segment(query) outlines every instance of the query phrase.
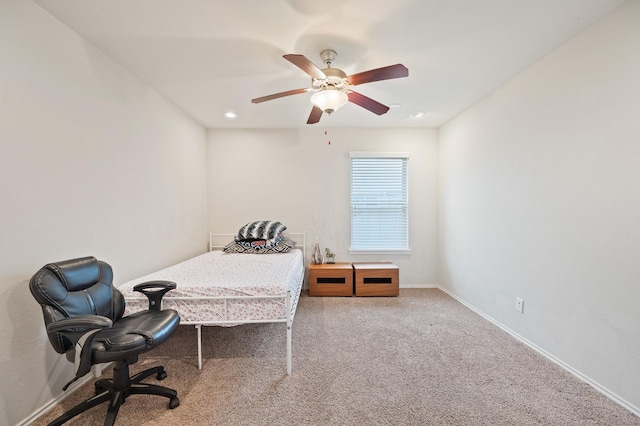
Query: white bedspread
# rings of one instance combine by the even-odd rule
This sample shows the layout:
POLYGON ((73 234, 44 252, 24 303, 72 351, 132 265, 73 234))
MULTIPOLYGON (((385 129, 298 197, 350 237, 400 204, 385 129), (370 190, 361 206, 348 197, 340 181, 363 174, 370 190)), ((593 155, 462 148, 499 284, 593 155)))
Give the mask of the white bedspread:
POLYGON ((140 293, 133 291, 133 286, 143 282, 155 280, 167 280, 176 282, 178 288, 167 293, 163 299, 163 307, 176 309, 179 313, 183 324, 232 325, 286 318, 286 306, 283 299, 260 299, 259 296, 285 296, 288 290, 292 292, 292 303, 296 303, 299 296, 304 269, 302 252, 296 249, 288 253, 274 254, 227 254, 220 251, 212 251, 159 271, 126 283, 118 287, 125 297, 127 304, 125 315, 148 308, 147 298, 140 293), (221 300, 209 298, 222 297, 253 296, 249 298, 221 300))

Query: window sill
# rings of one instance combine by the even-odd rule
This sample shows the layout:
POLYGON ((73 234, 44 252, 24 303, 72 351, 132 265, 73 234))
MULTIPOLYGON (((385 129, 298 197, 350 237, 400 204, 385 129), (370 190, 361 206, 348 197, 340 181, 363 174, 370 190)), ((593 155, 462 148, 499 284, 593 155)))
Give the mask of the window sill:
POLYGON ((349 249, 349 255, 362 255, 379 254, 400 255, 411 254, 411 249, 349 249))

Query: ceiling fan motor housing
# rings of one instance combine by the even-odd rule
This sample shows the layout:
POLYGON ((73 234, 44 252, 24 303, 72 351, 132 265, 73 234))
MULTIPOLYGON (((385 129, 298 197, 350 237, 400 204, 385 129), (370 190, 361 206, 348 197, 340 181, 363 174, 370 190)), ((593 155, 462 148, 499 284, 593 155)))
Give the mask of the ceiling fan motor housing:
POLYGON ((327 90, 325 89, 342 91, 348 84, 347 75, 342 70, 335 68, 330 68, 337 55, 335 51, 331 49, 325 49, 320 54, 321 59, 325 63, 326 67, 321 70, 325 75, 327 79, 312 78, 312 87, 317 90, 327 90))
POLYGON ((322 72, 326 75, 327 79, 320 79, 312 78, 312 85, 314 89, 322 89, 327 86, 332 86, 337 90, 342 90, 348 83, 347 76, 342 70, 335 68, 331 68, 330 67, 322 69, 322 72))

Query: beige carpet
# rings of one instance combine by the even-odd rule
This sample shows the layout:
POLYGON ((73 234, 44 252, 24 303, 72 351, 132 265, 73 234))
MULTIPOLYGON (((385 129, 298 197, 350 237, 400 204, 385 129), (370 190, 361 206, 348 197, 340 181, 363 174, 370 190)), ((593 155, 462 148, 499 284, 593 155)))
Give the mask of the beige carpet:
MULTIPOLYGON (((163 346, 150 353, 134 367, 134 371, 159 363, 165 365, 169 376, 161 384, 177 389, 181 404, 176 410, 168 410, 165 398, 134 395, 127 399, 118 416, 117 425, 640 425, 640 419, 552 363, 437 289, 402 289, 398 298, 323 298, 301 297, 293 329, 293 375, 286 376, 285 351, 285 329, 283 324, 247 325, 229 328, 203 327, 204 366, 200 372, 197 368, 196 333, 192 326, 184 326, 163 346)), ((93 385, 87 385, 33 424, 43 425, 92 393, 93 385)), ((73 425, 100 425, 107 405, 101 405, 67 423, 73 425)))

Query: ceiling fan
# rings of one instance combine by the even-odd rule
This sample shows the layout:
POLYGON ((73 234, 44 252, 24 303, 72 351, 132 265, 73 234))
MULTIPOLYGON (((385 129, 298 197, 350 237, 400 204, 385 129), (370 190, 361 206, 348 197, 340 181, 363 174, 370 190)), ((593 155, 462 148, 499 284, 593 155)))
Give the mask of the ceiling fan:
POLYGON ((301 69, 311 76, 311 87, 291 90, 252 99, 252 103, 259 103, 292 95, 310 92, 315 92, 311 99, 313 106, 306 124, 313 124, 318 123, 324 111, 329 115, 349 101, 381 116, 388 111, 389 107, 350 89, 354 86, 376 81, 406 77, 408 76, 408 70, 403 64, 398 64, 353 74, 348 76, 340 69, 330 67, 338 54, 333 50, 327 49, 321 52, 320 56, 327 68, 320 69, 302 54, 288 54, 282 56, 287 60, 301 69))

